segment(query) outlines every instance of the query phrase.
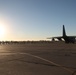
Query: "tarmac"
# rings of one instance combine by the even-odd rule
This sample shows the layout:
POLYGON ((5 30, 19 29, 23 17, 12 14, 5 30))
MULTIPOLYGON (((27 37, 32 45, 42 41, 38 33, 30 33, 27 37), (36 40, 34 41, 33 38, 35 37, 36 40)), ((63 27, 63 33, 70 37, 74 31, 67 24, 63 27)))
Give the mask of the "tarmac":
POLYGON ((50 43, 34 43, 18 44, 1 44, 0 47, 0 75, 76 75, 76 44, 66 44, 63 42, 54 42, 50 43))

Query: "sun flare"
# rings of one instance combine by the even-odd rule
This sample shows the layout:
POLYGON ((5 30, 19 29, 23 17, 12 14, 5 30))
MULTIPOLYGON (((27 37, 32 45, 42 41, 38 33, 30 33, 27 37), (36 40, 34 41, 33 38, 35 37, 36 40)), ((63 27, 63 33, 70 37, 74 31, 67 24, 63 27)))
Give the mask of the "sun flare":
POLYGON ((4 37, 5 33, 5 27, 2 25, 0 25, 0 37, 4 37))

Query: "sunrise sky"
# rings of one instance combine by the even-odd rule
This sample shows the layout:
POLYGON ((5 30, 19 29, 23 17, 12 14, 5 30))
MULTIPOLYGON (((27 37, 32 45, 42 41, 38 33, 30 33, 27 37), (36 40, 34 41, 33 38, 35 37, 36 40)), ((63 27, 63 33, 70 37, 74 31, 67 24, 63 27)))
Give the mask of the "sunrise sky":
POLYGON ((76 35, 76 0, 0 0, 0 38, 1 42, 3 40, 22 40, 20 41, 25 40, 46 40, 47 37, 60 36, 62 35, 62 25, 64 24, 65 26, 67 35, 76 35))

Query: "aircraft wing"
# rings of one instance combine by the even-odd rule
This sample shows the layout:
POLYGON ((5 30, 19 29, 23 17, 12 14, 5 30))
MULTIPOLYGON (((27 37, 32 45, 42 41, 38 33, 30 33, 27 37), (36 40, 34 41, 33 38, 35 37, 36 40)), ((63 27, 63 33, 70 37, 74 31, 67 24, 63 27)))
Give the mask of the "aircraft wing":
POLYGON ((62 36, 57 36, 59 37, 49 37, 46 39, 58 38, 62 38, 62 36))
POLYGON ((69 36, 67 37, 76 38, 76 36, 69 36))
POLYGON ((59 37, 50 37, 46 39, 50 39, 54 40, 55 39, 62 40, 63 37, 61 36, 57 36, 59 37))

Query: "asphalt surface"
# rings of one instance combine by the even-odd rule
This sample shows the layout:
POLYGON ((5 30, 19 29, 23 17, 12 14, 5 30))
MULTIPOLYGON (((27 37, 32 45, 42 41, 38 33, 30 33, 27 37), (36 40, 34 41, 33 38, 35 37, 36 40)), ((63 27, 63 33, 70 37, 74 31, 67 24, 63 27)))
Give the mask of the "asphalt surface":
POLYGON ((37 44, 38 43, 34 44, 30 44, 30 43, 28 44, 8 44, 0 45, 0 75, 73 75, 71 74, 75 75, 75 73, 74 73, 76 70, 76 44, 71 44, 67 45, 63 43, 46 43, 48 44, 44 43, 46 44, 41 43, 37 44))

